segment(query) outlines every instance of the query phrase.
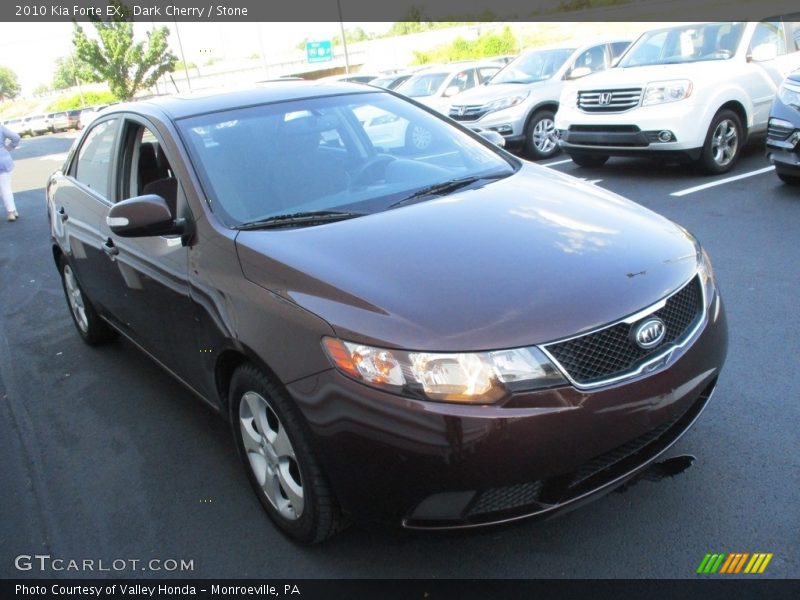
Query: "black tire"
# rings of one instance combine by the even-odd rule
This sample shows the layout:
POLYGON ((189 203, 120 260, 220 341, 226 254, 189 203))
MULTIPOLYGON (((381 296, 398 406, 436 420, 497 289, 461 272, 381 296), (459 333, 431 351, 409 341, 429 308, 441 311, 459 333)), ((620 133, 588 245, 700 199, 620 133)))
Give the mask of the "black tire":
POLYGON ((347 525, 334 495, 313 453, 304 421, 292 401, 284 390, 251 364, 245 364, 233 373, 229 394, 231 425, 238 453, 243 463, 250 483, 269 516, 278 527, 291 538, 305 544, 318 543, 330 537, 347 525), (258 423, 262 418, 268 420, 262 429, 289 441, 288 449, 294 454, 277 455, 279 445, 267 444, 272 452, 267 451, 258 423), (294 509, 291 494, 287 493, 286 478, 296 485, 299 479, 302 502, 299 516, 294 509), (264 407, 264 411, 254 418, 253 404, 264 407), (265 489, 271 490, 280 506, 273 503, 265 489), (256 473, 263 473, 264 484, 260 483, 256 473), (249 453, 246 448, 245 435, 248 439, 249 453))
POLYGON ((608 160, 609 156, 605 155, 583 154, 575 153, 577 154, 571 154, 570 157, 574 163, 581 167, 588 168, 598 168, 603 166, 608 160))
POLYGON ((736 163, 746 139, 746 133, 739 117, 735 112, 727 109, 722 109, 714 116, 709 127, 699 160, 700 166, 705 173, 713 175, 728 172, 736 163))
POLYGON ((86 344, 94 346, 104 344, 116 338, 117 332, 106 323, 95 310, 90 300, 85 294, 73 270, 66 257, 62 255, 59 264, 59 270, 61 275, 62 285, 73 322, 80 336, 86 344))
POLYGON ((555 133, 554 121, 555 113, 549 110, 539 110, 530 119, 525 130, 525 151, 530 158, 534 160, 548 159, 556 155, 560 151, 555 133))
POLYGON ((784 183, 788 185, 795 186, 800 185, 800 176, 788 174, 779 170, 776 170, 776 173, 779 179, 784 183))

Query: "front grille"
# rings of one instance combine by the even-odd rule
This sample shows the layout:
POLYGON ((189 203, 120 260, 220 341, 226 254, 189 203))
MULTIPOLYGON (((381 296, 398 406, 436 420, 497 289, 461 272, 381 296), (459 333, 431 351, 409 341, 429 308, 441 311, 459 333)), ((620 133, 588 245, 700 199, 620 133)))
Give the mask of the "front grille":
POLYGON ((630 324, 621 322, 582 336, 543 346, 577 384, 593 384, 632 372, 650 357, 664 350, 669 344, 678 342, 702 316, 702 295, 699 277, 695 277, 680 290, 667 299, 665 306, 642 319, 657 316, 665 323, 666 331, 663 339, 655 348, 643 349, 632 340, 631 332, 641 321, 630 324))
POLYGON ((626 89, 604 90, 578 91, 578 107, 585 112, 603 113, 622 112, 638 106, 641 99, 642 92, 642 88, 630 88, 626 89))
POLYGON ((538 499, 542 486, 541 480, 492 489, 481 492, 468 511, 466 516, 471 516, 508 510, 532 504, 538 499))
POLYGON ((459 121, 473 121, 479 119, 489 112, 485 107, 485 105, 465 105, 463 106, 460 105, 456 106, 452 106, 449 111, 450 118, 459 121))
POLYGON ((794 128, 778 126, 771 123, 768 126, 767 135, 768 139, 776 141, 784 141, 794 132, 794 128))

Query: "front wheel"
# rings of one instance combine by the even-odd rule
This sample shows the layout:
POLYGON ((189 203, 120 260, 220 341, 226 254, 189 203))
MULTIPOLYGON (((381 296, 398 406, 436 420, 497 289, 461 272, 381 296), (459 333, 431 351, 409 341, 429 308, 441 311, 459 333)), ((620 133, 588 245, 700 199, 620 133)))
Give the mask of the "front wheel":
POLYGON ((261 503, 277 526, 289 536, 302 543, 315 543, 325 540, 346 525, 337 503, 314 456, 299 413, 286 393, 259 370, 249 364, 238 368, 232 378, 230 389, 231 420, 237 449, 247 471, 249 480, 261 503))
POLYGON ((574 163, 581 167, 590 168, 598 168, 603 166, 608 160, 610 156, 604 155, 580 154, 572 154, 570 157, 574 163))
POLYGON ((534 114, 527 126, 525 134, 526 136, 526 150, 529 156, 535 160, 547 159, 557 154, 559 150, 557 137, 554 120, 555 114, 551 111, 543 110, 534 114))
POLYGON ((699 161, 704 171, 709 174, 720 174, 729 171, 734 165, 738 158, 745 139, 744 130, 740 118, 735 112, 726 109, 718 112, 713 119, 709 128, 699 161))

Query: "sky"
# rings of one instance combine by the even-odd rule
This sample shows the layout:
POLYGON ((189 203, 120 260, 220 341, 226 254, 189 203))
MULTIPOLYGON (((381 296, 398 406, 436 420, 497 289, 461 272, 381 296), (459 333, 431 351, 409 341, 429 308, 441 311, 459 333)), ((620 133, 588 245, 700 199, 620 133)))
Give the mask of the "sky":
MULTIPOLYGON (((267 55, 290 49, 304 39, 330 39, 340 33, 340 25, 334 22, 312 23, 233 23, 171 22, 154 24, 167 25, 171 30, 169 41, 174 53, 181 59, 176 31, 179 35, 187 62, 202 64, 210 58, 242 58, 261 52, 261 45, 267 55)), ((72 24, 51 22, 39 23, 5 23, 0 23, 0 65, 11 68, 16 74, 25 94, 30 94, 39 84, 50 84, 57 59, 68 55, 72 48, 72 24)), ((383 32, 390 27, 390 23, 344 23, 346 30, 360 25, 365 31, 383 32)), ((151 27, 151 23, 136 23, 135 39, 143 39, 145 31, 151 27)), ((91 31, 92 25, 86 22, 83 27, 91 31)))

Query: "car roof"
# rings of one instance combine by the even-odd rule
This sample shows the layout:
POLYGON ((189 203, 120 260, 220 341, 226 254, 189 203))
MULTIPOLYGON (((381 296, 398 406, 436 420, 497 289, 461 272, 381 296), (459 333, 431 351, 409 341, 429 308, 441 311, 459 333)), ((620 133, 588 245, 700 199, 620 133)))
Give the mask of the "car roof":
POLYGON ((126 111, 142 114, 162 114, 174 120, 209 113, 264 104, 336 95, 366 93, 386 93, 379 88, 371 87, 356 83, 298 80, 300 81, 272 81, 252 87, 233 90, 217 90, 158 97, 142 101, 116 104, 103 111, 103 114, 126 111))

